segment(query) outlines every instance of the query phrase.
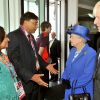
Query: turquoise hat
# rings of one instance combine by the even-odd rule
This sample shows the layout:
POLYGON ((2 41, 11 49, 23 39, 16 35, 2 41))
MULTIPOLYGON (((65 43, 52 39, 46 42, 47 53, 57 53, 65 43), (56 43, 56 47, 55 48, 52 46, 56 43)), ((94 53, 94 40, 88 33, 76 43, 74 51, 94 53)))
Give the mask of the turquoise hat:
POLYGON ((80 25, 75 25, 73 26, 65 32, 69 33, 67 34, 75 34, 80 36, 86 40, 90 40, 90 38, 86 35, 89 33, 89 29, 87 27, 80 25))

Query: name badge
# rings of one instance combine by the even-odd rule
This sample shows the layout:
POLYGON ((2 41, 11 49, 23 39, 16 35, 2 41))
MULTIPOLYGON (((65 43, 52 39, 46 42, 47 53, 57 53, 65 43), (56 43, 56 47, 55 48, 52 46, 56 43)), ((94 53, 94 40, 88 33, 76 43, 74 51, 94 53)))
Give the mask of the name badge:
POLYGON ((16 91, 18 94, 20 100, 23 100, 21 99, 25 96, 25 92, 24 89, 22 85, 22 82, 20 81, 16 82, 14 84, 16 91))

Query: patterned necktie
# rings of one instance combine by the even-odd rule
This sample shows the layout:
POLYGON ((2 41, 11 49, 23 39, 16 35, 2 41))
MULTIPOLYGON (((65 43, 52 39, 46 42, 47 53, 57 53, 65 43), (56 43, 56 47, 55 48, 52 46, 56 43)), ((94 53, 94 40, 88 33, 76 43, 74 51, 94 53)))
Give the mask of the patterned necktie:
POLYGON ((35 38, 30 35, 28 35, 28 38, 33 50, 34 51, 35 51, 35 47, 33 41, 34 39, 35 38))
POLYGON ((36 51, 33 41, 34 41, 34 37, 30 35, 28 35, 28 38, 34 52, 35 52, 36 64, 36 68, 39 69, 40 67, 37 54, 36 51))

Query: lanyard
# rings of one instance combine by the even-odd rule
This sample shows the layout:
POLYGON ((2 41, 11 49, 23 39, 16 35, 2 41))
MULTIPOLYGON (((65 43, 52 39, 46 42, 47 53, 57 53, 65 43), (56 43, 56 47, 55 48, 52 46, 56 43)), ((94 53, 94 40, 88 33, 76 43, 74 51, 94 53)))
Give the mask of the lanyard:
POLYGON ((17 75, 12 64, 10 63, 8 57, 2 53, 0 53, 0 61, 4 63, 10 72, 13 79, 14 79, 15 75, 16 77, 17 75))

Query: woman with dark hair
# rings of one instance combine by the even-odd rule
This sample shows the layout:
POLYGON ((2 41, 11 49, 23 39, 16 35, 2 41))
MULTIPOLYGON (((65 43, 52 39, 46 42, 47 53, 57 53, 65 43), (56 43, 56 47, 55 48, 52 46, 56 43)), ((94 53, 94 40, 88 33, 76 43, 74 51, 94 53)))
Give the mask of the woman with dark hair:
POLYGON ((1 50, 7 48, 8 46, 9 39, 6 34, 3 27, 0 26, 0 100, 19 100, 18 93, 17 93, 15 88, 17 88, 13 85, 17 82, 16 76, 17 76, 14 70, 12 65, 9 61, 8 57, 4 54, 1 52, 1 50))

